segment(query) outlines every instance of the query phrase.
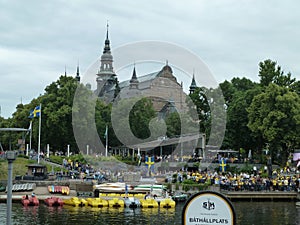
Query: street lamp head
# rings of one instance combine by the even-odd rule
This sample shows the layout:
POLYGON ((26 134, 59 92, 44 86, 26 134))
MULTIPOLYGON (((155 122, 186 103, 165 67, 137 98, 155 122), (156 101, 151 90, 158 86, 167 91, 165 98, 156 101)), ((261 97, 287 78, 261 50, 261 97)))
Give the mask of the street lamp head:
POLYGON ((6 154, 6 158, 8 161, 12 161, 16 159, 17 157, 17 152, 15 151, 7 151, 6 154))

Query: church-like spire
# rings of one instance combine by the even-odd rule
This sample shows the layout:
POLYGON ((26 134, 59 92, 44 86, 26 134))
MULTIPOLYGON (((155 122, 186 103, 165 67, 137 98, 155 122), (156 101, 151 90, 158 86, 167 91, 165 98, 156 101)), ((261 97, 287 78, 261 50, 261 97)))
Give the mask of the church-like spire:
POLYGON ((139 82, 137 78, 136 73, 135 64, 134 67, 133 72, 130 82, 130 89, 134 88, 138 88, 138 84, 139 82))
POLYGON ((137 80, 136 72, 135 67, 134 65, 133 74, 131 80, 137 80))
POLYGON ((80 77, 79 66, 79 62, 78 62, 76 74, 76 77, 75 77, 78 82, 80 82, 80 77))
POLYGON ((108 30, 109 26, 107 22, 107 26, 106 37, 105 44, 104 48, 103 53, 110 53, 110 42, 108 36, 108 30))
POLYGON ((189 90, 190 94, 194 93, 194 92, 197 87, 194 74, 193 72, 193 76, 191 84, 189 88, 189 90))
POLYGON ((110 79, 110 77, 115 75, 113 69, 113 58, 111 54, 110 47, 110 42, 108 38, 108 23, 107 26, 107 30, 106 37, 103 54, 102 54, 101 58, 101 62, 100 69, 97 75, 102 77, 100 78, 106 80, 110 79))
POLYGON ((106 91, 110 90, 116 83, 116 75, 113 68, 113 57, 110 50, 110 43, 108 31, 108 22, 107 25, 106 36, 105 43, 103 53, 101 56, 100 65, 100 67, 98 71, 96 80, 97 82, 97 87, 98 95, 100 96, 106 91))

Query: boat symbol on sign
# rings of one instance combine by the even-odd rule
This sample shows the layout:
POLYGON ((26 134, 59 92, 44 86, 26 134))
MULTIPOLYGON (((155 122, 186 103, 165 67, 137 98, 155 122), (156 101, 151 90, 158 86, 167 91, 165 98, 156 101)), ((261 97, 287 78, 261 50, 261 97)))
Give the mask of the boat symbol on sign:
POLYGON ((212 203, 208 198, 208 201, 207 202, 203 202, 203 208, 207 209, 208 210, 214 210, 215 209, 215 205, 213 201, 212 203))

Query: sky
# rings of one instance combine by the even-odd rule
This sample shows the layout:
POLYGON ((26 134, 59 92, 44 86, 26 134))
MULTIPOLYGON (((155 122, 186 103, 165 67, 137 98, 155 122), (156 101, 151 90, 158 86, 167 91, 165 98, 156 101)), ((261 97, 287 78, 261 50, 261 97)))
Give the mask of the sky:
MULTIPOLYGON (((0 98, 1 116, 5 118, 11 117, 19 103, 28 104, 33 99, 44 93, 45 87, 58 79, 66 70, 68 75, 75 75, 77 65, 81 66, 79 72, 83 75, 102 53, 106 31, 106 24, 109 23, 109 34, 112 50, 130 43, 153 40, 170 43, 183 47, 198 56, 207 66, 218 83, 237 77, 245 77, 258 83, 258 63, 266 59, 270 59, 276 61, 286 73, 290 72, 298 81, 300 77, 300 68, 297 63, 300 58, 300 16, 298 12, 300 1, 285 1, 275 0, 271 1, 251 0, 189 0, 185 1, 163 0, 92 1, 76 0, 69 1, 57 0, 48 1, 30 0, 25 1, 9 0, 0 0, 0 98)), ((143 68, 140 66, 136 69, 142 73, 143 68)), ((159 56, 159 49, 155 49, 159 56)))

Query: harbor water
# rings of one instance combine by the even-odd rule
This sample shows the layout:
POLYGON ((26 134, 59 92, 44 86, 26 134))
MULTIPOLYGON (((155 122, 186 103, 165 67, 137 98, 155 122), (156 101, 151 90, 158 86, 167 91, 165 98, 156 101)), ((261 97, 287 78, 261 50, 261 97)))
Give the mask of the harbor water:
MULTIPOLYGON (((13 203, 12 210, 12 224, 17 225, 50 225, 54 224, 65 225, 74 225, 78 224, 83 225, 95 224, 112 225, 120 224, 137 225, 155 225, 159 224, 168 225, 180 225, 181 221, 182 211, 184 204, 177 204, 175 209, 143 209, 139 208, 134 210, 125 208, 120 209, 106 208, 78 207, 65 206, 61 207, 48 207, 42 203, 37 207, 24 207, 19 203, 13 203)), ((296 208, 295 202, 232 202, 236 211, 238 225, 300 225, 300 208, 296 208)), ((0 206, 0 224, 6 224, 6 204, 2 203, 0 206)))

